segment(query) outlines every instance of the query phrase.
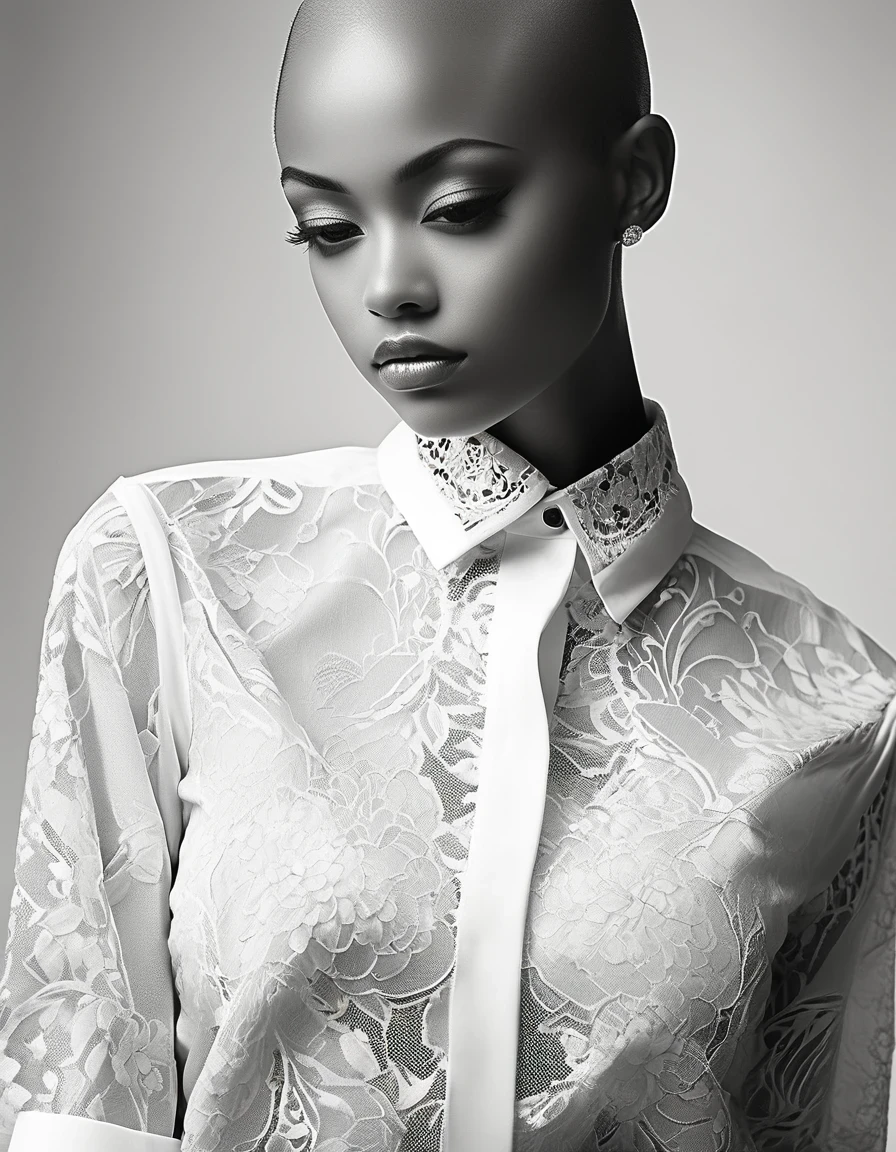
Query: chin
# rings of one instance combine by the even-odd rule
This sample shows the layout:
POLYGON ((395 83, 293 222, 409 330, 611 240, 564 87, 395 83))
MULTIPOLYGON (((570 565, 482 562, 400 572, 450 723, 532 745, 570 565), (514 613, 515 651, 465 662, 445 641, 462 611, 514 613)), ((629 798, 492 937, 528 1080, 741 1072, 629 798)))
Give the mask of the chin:
POLYGON ((481 433, 514 413, 541 389, 533 388, 530 394, 512 397, 489 392, 489 386, 494 387, 494 379, 489 380, 486 373, 464 373, 465 364, 450 378, 435 387, 414 392, 394 392, 384 388, 377 380, 376 391, 406 424, 420 436, 430 438, 467 437, 481 433))
POLYGON ((450 401, 445 404, 445 397, 440 397, 434 403, 424 402, 418 406, 406 403, 395 409, 398 416, 421 437, 432 438, 466 437, 478 434, 502 418, 485 416, 478 418, 471 414, 469 405, 458 406, 456 411, 452 413, 450 401))
POLYGON ((419 435, 428 438, 458 437, 474 435, 500 419, 501 415, 477 413, 475 404, 471 404, 469 394, 462 394, 458 391, 451 395, 451 381, 432 389, 421 390, 418 394, 408 393, 395 393, 378 388, 377 392, 389 405, 400 419, 419 435))
POLYGON ((489 430, 517 412, 540 393, 537 389, 533 394, 524 396, 516 402, 497 404, 485 408, 470 402, 469 396, 450 397, 444 393, 425 401, 419 396, 420 403, 407 403, 392 405, 399 417, 419 435, 431 438, 464 437, 474 436, 489 430))

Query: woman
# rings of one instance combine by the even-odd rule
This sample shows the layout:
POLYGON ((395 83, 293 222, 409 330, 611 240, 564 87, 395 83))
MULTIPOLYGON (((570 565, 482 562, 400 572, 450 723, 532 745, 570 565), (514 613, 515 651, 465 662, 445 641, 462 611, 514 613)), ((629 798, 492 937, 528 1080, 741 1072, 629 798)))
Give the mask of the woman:
POLYGON ((84 515, 62 546, 47 616, 0 1013, 4 1128, 19 1149, 446 1152, 804 1148, 883 1150, 892 1043, 896 660, 806 588, 695 521, 661 405, 640 394, 621 295, 621 252, 659 220, 668 201, 675 149, 670 127, 651 111, 643 43, 628 0, 476 4, 475 0, 305 0, 291 31, 278 88, 274 132, 285 188, 324 308, 359 372, 393 405, 400 422, 376 449, 338 448, 281 458, 190 464, 118 479, 84 515))

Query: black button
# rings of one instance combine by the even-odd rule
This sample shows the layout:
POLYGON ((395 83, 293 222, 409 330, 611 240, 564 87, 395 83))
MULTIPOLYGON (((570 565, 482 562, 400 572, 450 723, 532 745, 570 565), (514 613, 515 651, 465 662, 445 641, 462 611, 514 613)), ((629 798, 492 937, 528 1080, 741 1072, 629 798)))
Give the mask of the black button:
POLYGON ((561 510, 555 506, 550 506, 543 511, 543 520, 549 527, 558 528, 563 526, 565 522, 561 510))

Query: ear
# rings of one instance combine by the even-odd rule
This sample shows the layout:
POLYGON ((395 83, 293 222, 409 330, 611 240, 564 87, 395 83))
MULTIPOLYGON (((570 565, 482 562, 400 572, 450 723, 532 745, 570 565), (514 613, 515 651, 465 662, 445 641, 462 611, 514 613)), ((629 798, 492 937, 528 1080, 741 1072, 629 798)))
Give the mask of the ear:
POLYGON ((617 200, 617 236, 629 225, 637 224, 646 232, 663 215, 670 196, 676 149, 674 134, 667 120, 658 114, 650 113, 639 120, 620 136, 613 146, 610 159, 613 169, 617 200))

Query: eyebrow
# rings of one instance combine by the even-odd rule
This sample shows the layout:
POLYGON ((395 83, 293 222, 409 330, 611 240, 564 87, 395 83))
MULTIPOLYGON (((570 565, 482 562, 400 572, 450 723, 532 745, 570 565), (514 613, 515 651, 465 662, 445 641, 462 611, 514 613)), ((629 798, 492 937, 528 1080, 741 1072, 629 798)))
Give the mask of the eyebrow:
MULTIPOLYGON (((408 181, 431 169, 449 154, 462 148, 471 146, 496 148, 517 151, 508 145, 477 138, 458 137, 438 144, 401 165, 392 175, 392 182, 397 185, 408 181)), ((338 181, 288 165, 281 171, 281 184, 292 182, 302 183, 312 188, 339 193, 350 194, 348 188, 338 181)))

